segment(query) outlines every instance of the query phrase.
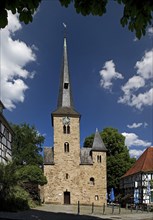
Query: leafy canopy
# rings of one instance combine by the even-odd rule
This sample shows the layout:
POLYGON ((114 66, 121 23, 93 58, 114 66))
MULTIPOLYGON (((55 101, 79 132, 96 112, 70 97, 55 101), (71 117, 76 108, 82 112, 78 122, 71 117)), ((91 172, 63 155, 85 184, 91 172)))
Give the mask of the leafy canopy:
POLYGON ((39 192, 38 185, 43 185, 47 183, 47 179, 44 175, 42 168, 43 161, 41 153, 42 149, 42 145, 44 141, 44 137, 38 133, 34 126, 31 126, 27 124, 22 124, 20 125, 11 125, 14 132, 14 137, 12 147, 12 162, 5 164, 0 164, 0 200, 4 204, 0 208, 0 210, 11 210, 11 209, 15 210, 28 208, 30 203, 33 204, 33 201, 39 201, 39 192))
POLYGON ((33 15, 34 13, 37 9, 41 1, 42 0, 1 0, 0 3, 0 28, 4 28, 8 23, 8 13, 7 11, 9 10, 14 14, 18 13, 19 15, 19 20, 24 23, 27 24, 33 20, 33 15))
MULTIPOLYGON (((152 24, 152 20, 153 16, 152 17, 153 5, 153 1, 151 0, 113 0, 118 4, 122 5, 123 9, 123 15, 120 21, 121 24, 124 28, 127 24, 129 30, 133 32, 135 32, 136 38, 140 39, 142 35, 145 35, 147 27, 147 26, 152 24)), ((60 0, 61 4, 66 7, 67 7, 71 4, 70 3, 74 2, 74 6, 76 10, 77 13, 80 13, 85 16, 90 14, 95 15, 102 16, 105 12, 106 14, 106 8, 109 1, 107 0, 60 0)))
POLYGON ((23 166, 18 169, 16 173, 17 178, 19 182, 23 183, 27 183, 43 185, 47 183, 46 177, 43 175, 43 171, 38 166, 34 165, 25 165, 27 166, 23 166))
MULTIPOLYGON (((145 35, 147 27, 152 24, 152 20, 153 2, 152 0, 113 0, 118 4, 122 5, 123 9, 123 15, 121 19, 120 18, 120 22, 123 27, 128 26, 129 31, 135 32, 136 37, 139 39, 144 35, 145 35)), ((1 0, 0 3, 0 28, 4 28, 8 23, 8 14, 7 10, 10 10, 13 14, 18 13, 20 21, 25 22, 23 23, 27 24, 33 20, 33 15, 37 9, 42 0, 1 0)), ((85 16, 91 14, 95 16, 102 16, 106 11, 108 0, 59 0, 62 6, 68 7, 71 3, 74 4, 77 13, 80 13, 85 16)))
POLYGON ((16 168, 13 163, 9 163, 5 165, 6 164, 0 163, 0 200, 10 198, 8 197, 12 196, 13 191, 13 187, 17 184, 17 180, 15 172, 16 168))
POLYGON ((15 135, 14 134, 14 138, 12 146, 12 153, 13 161, 18 165, 24 165, 22 164, 30 165, 28 164, 42 166, 43 162, 43 159, 40 153, 42 152, 42 145, 44 141, 44 137, 38 133, 38 132, 34 126, 31 126, 27 124, 23 124, 19 125, 12 125, 13 130, 15 135))
MULTIPOLYGON (((128 149, 127 148, 125 145, 125 137, 121 134, 119 133, 117 129, 109 127, 107 128, 105 128, 100 134, 107 149, 107 185, 108 189, 111 189, 113 186, 116 190, 116 193, 119 189, 119 186, 120 178, 132 165, 135 161, 135 159, 134 158, 130 158, 128 149)), ((92 147, 93 142, 94 138, 94 134, 91 135, 85 139, 83 147, 92 147)))

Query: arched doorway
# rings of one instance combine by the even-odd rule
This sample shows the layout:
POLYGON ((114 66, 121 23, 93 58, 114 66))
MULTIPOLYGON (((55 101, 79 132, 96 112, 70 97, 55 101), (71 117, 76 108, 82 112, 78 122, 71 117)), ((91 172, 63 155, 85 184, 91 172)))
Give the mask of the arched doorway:
POLYGON ((64 204, 70 204, 70 192, 66 191, 64 193, 64 204))

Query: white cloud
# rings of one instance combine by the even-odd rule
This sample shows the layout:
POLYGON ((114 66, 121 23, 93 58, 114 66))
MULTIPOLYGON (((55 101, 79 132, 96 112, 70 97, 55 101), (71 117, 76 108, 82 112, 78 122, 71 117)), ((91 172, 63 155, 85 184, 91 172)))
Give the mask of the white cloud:
POLYGON ((153 88, 150 89, 150 90, 144 93, 141 93, 136 96, 137 95, 133 95, 131 101, 130 106, 134 106, 138 109, 142 109, 143 106, 149 106, 153 105, 153 88))
POLYGON ((137 128, 142 126, 144 124, 142 123, 134 123, 131 125, 127 125, 127 127, 131 129, 132 128, 137 128))
POLYGON ((144 127, 145 129, 148 125, 148 123, 144 122, 144 127))
POLYGON ((1 30, 1 77, 0 81, 1 85, 1 98, 6 108, 7 108, 11 110, 16 107, 16 103, 21 102, 23 102, 25 97, 25 92, 28 88, 28 87, 24 81, 28 78, 33 78, 35 73, 33 70, 33 72, 29 72, 29 71, 25 69, 26 64, 28 64, 28 63, 36 60, 36 57, 31 48, 28 46, 22 41, 18 40, 14 40, 15 32, 21 29, 22 28, 20 23, 19 22, 17 15, 14 15, 10 12, 8 12, 8 25, 5 29, 1 30))
POLYGON ((137 61, 135 67, 137 70, 137 74, 138 74, 144 78, 145 79, 151 79, 153 76, 153 49, 149 51, 144 52, 146 53, 145 54, 140 61, 137 61))
POLYGON ((113 60, 112 60, 105 62, 105 63, 102 70, 100 72, 101 79, 100 82, 101 87, 103 87, 105 89, 111 90, 111 89, 113 85, 112 81, 116 79, 123 79, 123 77, 121 73, 117 72, 116 72, 115 68, 115 64, 114 64, 113 60))
POLYGON ((151 142, 150 142, 143 140, 139 139, 138 135, 137 135, 134 133, 129 133, 123 132, 122 135, 125 136, 125 144, 127 147, 138 146, 144 147, 151 146, 151 142))
POLYGON ((136 36, 133 40, 135 42, 139 40, 136 36))
POLYGON ((121 88, 123 92, 124 93, 122 97, 119 97, 118 102, 119 103, 127 104, 128 105, 132 107, 134 107, 140 110, 141 109, 145 106, 149 106, 153 105, 153 91, 152 87, 153 69, 153 49, 149 50, 151 51, 146 51, 144 55, 141 60, 136 62, 135 69, 137 69, 137 73, 126 82, 124 86, 121 87, 121 88), (142 90, 143 88, 143 92, 142 90))
POLYGON ((145 150, 130 149, 132 150, 129 150, 130 157, 139 158, 142 154, 144 151, 145 150))
POLYGON ((127 83, 123 86, 122 87, 123 92, 126 94, 132 93, 130 92, 134 90, 135 90, 135 91, 144 86, 145 84, 145 80, 140 76, 133 76, 133 77, 129 79, 127 83))
POLYGON ((147 32, 150 37, 153 37, 153 27, 149 27, 151 28, 148 28, 147 32))
POLYGON ((143 125, 145 129, 148 125, 146 122, 142 123, 136 123, 134 122, 133 124, 129 125, 126 126, 131 129, 136 128, 138 128, 142 126, 143 125))

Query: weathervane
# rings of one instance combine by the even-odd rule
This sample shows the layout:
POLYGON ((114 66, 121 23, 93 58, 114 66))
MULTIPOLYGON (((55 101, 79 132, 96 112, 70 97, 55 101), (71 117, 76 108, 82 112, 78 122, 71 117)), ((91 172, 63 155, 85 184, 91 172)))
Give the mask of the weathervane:
POLYGON ((65 29, 67 26, 63 21, 63 25, 65 29))
POLYGON ((63 21, 64 31, 64 35, 66 38, 66 30, 67 26, 63 21))

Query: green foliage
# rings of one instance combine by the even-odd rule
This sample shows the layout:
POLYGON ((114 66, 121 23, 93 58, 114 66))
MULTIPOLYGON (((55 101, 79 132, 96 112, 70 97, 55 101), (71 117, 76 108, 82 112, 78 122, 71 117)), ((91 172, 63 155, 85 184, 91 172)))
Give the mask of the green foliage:
POLYGON ((14 133, 14 138, 12 148, 12 158, 13 162, 6 164, 0 164, 0 200, 4 204, 0 208, 0 210, 7 210, 11 211, 22 210, 26 209, 30 207, 34 207, 35 202, 39 203, 40 200, 39 195, 39 189, 38 185, 43 185, 47 183, 46 177, 44 175, 42 169, 43 160, 40 154, 42 150, 42 144, 44 141, 44 137, 40 135, 37 131, 34 126, 30 126, 26 124, 20 125, 12 125, 14 133))
POLYGON ((33 20, 33 15, 34 13, 37 9, 41 1, 41 0, 7 0, 1 0, 0 3, 0 28, 4 28, 8 23, 8 18, 7 20, 8 12, 6 11, 10 10, 13 14, 18 13, 20 21, 25 22, 23 23, 27 24, 33 20))
POLYGON ((22 187, 18 185, 14 188, 14 200, 18 202, 19 204, 16 205, 18 211, 19 210, 24 210, 30 208, 28 207, 33 208, 37 205, 35 203, 30 196, 30 194, 22 187))
POLYGON ((27 165, 20 167, 16 172, 16 173, 18 181, 22 182, 26 182, 26 183, 28 182, 32 184, 36 184, 43 185, 47 183, 46 177, 44 175, 42 169, 41 170, 38 166, 34 165, 27 165))
POLYGON ((114 155, 112 156, 114 156, 126 150, 126 148, 124 144, 125 140, 125 137, 121 134, 117 131, 119 130, 109 127, 111 128, 106 128, 100 133, 107 149, 108 151, 108 156, 114 155))
POLYGON ((80 13, 85 16, 90 14, 95 15, 97 15, 102 16, 106 11, 106 6, 108 1, 106 0, 73 0, 75 1, 69 0, 60 0, 62 6, 68 7, 68 5, 72 2, 74 2, 74 6, 76 10, 77 13, 80 13))
POLYGON ((0 199, 6 199, 10 198, 10 195, 11 197, 13 193, 13 189, 14 187, 17 183, 17 181, 15 172, 16 168, 14 164, 13 163, 9 163, 5 165, 2 163, 0 163, 0 199))
POLYGON ((93 143, 94 138, 94 134, 92 134, 86 138, 85 139, 83 146, 83 147, 87 148, 91 148, 93 143))
MULTIPOLYGON (((152 20, 153 16, 152 17, 153 5, 153 1, 151 0, 140 0, 142 1, 136 0, 113 0, 119 4, 121 4, 124 9, 123 10, 123 15, 121 19, 120 20, 122 27, 128 26, 128 29, 133 32, 135 32, 136 37, 139 39, 146 33, 147 26, 152 24, 152 20)), ((62 6, 68 7, 69 4, 74 2, 74 6, 76 10, 77 13, 80 13, 85 16, 90 14, 95 15, 102 16, 105 12, 106 14, 106 9, 108 2, 108 0, 60 0, 62 6)))
MULTIPOLYGON (((146 33, 147 26, 152 24, 152 20, 153 2, 152 0, 113 0, 117 3, 122 5, 123 9, 123 15, 121 19, 120 20, 122 27, 127 26, 130 31, 135 32, 136 37, 139 39, 146 33)), ((13 14, 18 13, 20 21, 25 23, 26 24, 27 24, 33 20, 33 15, 34 13, 37 9, 42 0, 1 0, 0 3, 0 28, 4 28, 8 23, 8 17, 7 19, 8 14, 7 10, 10 10, 13 14)), ((95 16, 101 16, 106 13, 106 9, 108 2, 108 0, 59 0, 62 6, 67 7, 72 3, 73 3, 77 13, 81 13, 84 16, 91 14, 95 16)))
POLYGON ((11 163, 6 164, 6 165, 1 163, 0 166, 0 202, 1 200, 0 210, 7 211, 14 211, 27 209, 29 207, 27 198, 28 197, 24 196, 28 194, 24 191, 24 195, 23 193, 23 189, 19 189, 22 190, 22 196, 18 194, 19 190, 17 190, 17 183, 16 168, 15 164, 11 163))
POLYGON ((116 0, 120 5, 121 3, 124 5, 124 9, 123 16, 120 21, 120 22, 123 27, 127 25, 128 25, 128 29, 133 32, 134 31, 136 32, 136 36, 139 40, 141 37, 141 36, 145 35, 147 26, 152 24, 152 20, 153 2, 152 0, 143 0, 139 1, 133 0, 116 0))
POLYGON ((12 153, 13 161, 18 165, 24 165, 22 164, 30 165, 28 164, 35 165, 33 164, 42 166, 43 162, 42 155, 41 157, 40 153, 42 150, 42 145, 44 141, 44 137, 39 134, 38 133, 38 132, 33 125, 32 128, 30 125, 26 124, 22 124, 20 125, 12 125, 12 129, 13 129, 15 135, 14 136, 12 148, 12 153))
MULTIPOLYGON (((117 131, 119 130, 110 127, 109 128, 105 128, 100 134, 107 149, 107 185, 108 189, 112 188, 112 187, 116 188, 116 193, 119 188, 119 184, 120 178, 132 165, 135 161, 135 159, 134 158, 130 158, 128 149, 127 148, 125 145, 125 137, 121 134, 117 131)), ((93 134, 91 135, 85 139, 84 146, 85 147, 92 147, 93 142, 94 138, 94 136, 93 134)))

